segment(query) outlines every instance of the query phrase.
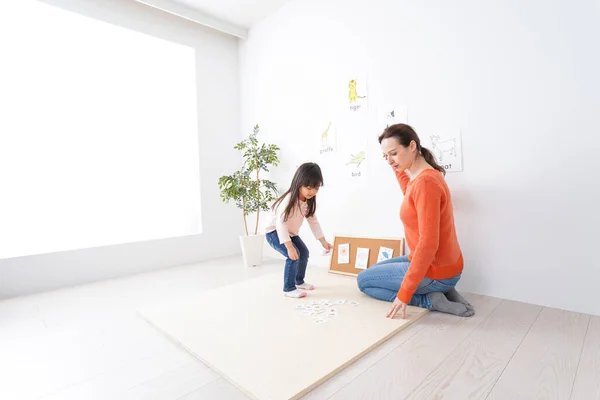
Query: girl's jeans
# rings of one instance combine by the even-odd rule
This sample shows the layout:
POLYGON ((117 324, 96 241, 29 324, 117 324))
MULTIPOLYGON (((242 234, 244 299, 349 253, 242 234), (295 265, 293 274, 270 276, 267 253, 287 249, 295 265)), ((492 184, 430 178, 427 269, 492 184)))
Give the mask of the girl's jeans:
POLYGON ((293 260, 288 257, 287 248, 279 242, 277 231, 273 231, 266 234, 266 239, 271 247, 286 257, 284 273, 284 284, 283 288, 284 292, 296 290, 296 285, 300 285, 304 283, 305 274, 309 256, 309 250, 299 236, 294 236, 290 238, 297 252, 298 256, 298 260, 293 260))

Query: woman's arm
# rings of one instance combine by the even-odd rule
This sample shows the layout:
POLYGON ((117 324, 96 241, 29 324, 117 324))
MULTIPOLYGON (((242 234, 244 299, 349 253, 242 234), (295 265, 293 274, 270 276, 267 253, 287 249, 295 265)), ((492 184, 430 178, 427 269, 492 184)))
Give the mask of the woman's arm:
POLYGON ((424 277, 432 262, 439 246, 440 216, 440 210, 442 191, 440 187, 434 182, 425 180, 418 183, 414 188, 414 198, 417 214, 419 234, 419 239, 416 247, 412 253, 410 264, 397 296, 398 299, 407 304, 409 303, 420 282, 424 277))
POLYGON ((405 194, 407 186, 410 180, 410 179, 404 170, 400 171, 396 170, 394 170, 396 176, 401 188, 403 194, 405 194))

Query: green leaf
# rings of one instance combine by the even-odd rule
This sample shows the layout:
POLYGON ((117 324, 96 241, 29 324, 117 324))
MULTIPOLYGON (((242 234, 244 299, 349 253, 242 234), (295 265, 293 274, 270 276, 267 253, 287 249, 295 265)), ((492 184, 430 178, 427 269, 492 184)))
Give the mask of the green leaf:
POLYGON ((242 153, 243 162, 241 167, 231 175, 224 175, 219 178, 218 184, 222 201, 226 203, 233 201, 238 208, 242 209, 244 216, 261 211, 268 211, 271 205, 278 195, 278 190, 276 184, 270 180, 262 179, 260 171, 269 172, 271 166, 278 166, 280 162, 278 155, 280 148, 274 144, 260 143, 258 137, 260 129, 258 124, 253 127, 253 131, 248 138, 237 143, 234 148, 242 153))

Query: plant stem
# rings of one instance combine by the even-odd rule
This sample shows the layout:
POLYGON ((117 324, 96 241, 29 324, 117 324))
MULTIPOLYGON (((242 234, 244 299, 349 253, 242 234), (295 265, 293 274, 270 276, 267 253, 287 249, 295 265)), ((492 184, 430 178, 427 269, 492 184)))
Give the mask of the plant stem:
POLYGON ((259 174, 259 170, 258 159, 256 162, 256 170, 257 190, 257 203, 259 206, 257 210, 256 224, 255 229, 255 235, 257 234, 259 222, 260 206, 260 185, 259 174))
POLYGON ((242 197, 243 215, 244 224, 245 228, 246 236, 248 236, 248 229, 246 217, 246 212, 245 199, 246 198, 242 197))

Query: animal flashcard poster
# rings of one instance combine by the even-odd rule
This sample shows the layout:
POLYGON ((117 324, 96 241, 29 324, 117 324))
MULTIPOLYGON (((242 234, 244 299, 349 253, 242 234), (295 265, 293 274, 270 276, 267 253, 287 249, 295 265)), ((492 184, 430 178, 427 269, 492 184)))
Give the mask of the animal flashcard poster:
POLYGON ((349 109, 350 111, 355 112, 361 110, 366 110, 368 106, 367 79, 365 75, 355 75, 348 78, 347 83, 346 92, 347 90, 347 98, 349 109))
MULTIPOLYGON (((367 132, 373 132, 374 122, 370 112, 358 114, 352 118, 341 118, 338 123, 337 136, 339 140, 336 155, 339 165, 338 169, 340 181, 339 182, 344 185, 349 184, 355 188, 365 185, 367 181, 369 154, 370 149, 367 132)), ((376 139, 372 139, 371 143, 378 144, 376 139)))
POLYGON ((365 269, 368 267, 369 249, 370 248, 357 248, 357 250, 355 262, 355 268, 360 269, 365 269))
POLYGON ((381 246, 379 250, 377 261, 378 262, 384 261, 392 258, 393 256, 393 249, 381 246))
POLYGON ((421 141, 421 145, 425 147, 431 151, 440 165, 448 172, 458 172, 463 170, 462 158, 461 134, 460 129, 439 128, 435 129, 428 129, 420 134, 421 141))
POLYGON ((349 243, 344 243, 346 244, 339 244, 338 247, 338 261, 337 259, 338 264, 346 264, 350 263, 350 252, 349 243))
POLYGON ((361 149, 355 149, 357 150, 350 153, 346 156, 345 164, 349 172, 349 176, 354 179, 364 179, 366 174, 366 162, 367 158, 366 151, 361 149))
POLYGON ((331 121, 325 126, 323 126, 319 136, 320 149, 319 152, 320 155, 327 155, 331 154, 335 152, 336 146, 336 125, 331 121))
POLYGON ((395 103, 387 106, 379 111, 379 115, 378 124, 381 125, 381 131, 382 131, 391 125, 399 123, 408 123, 408 119, 407 106, 401 103, 395 103))

